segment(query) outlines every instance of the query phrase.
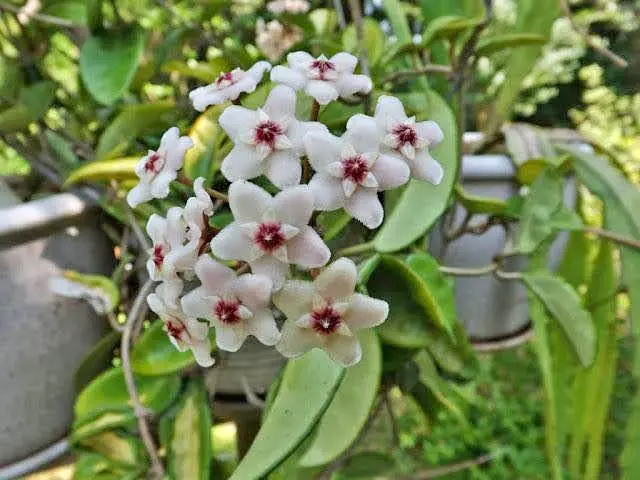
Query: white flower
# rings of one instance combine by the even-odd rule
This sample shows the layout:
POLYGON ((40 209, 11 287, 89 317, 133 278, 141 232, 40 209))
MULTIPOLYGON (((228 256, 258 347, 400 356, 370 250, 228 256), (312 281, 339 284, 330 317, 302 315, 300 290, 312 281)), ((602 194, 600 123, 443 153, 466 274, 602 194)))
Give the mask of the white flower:
POLYGON ((227 108, 220 116, 219 123, 236 145, 222 162, 221 171, 229 181, 245 180, 265 174, 274 185, 281 189, 295 185, 300 182, 302 168, 300 158, 304 153, 303 136, 310 131, 326 131, 326 127, 318 122, 299 122, 295 117, 296 93, 288 87, 279 85, 272 90, 266 100, 264 106, 256 111, 233 105, 227 108))
POLYGON ((147 302, 152 311, 156 313, 164 323, 164 329, 167 333, 172 344, 180 351, 191 350, 198 364, 204 367, 212 366, 215 362, 211 356, 211 346, 207 335, 209 328, 207 324, 199 321, 195 318, 186 316, 182 310, 177 306, 177 299, 172 292, 167 292, 165 283, 158 285, 155 293, 150 294, 147 298, 147 302))
POLYGON ((166 219, 157 214, 153 214, 150 216, 146 226, 146 230, 152 242, 151 250, 146 264, 148 273, 151 280, 158 281, 169 278, 175 275, 173 267, 165 261, 168 254, 174 249, 182 247, 185 237, 185 233, 181 217, 183 212, 181 208, 177 207, 171 207, 167 213, 166 219))
POLYGON ((187 200, 184 210, 184 218, 187 225, 192 223, 198 225, 201 231, 204 231, 207 226, 206 221, 207 223, 206 217, 210 217, 213 213, 214 209, 211 198, 203 186, 205 179, 202 177, 197 177, 193 183, 193 187, 195 195, 187 200))
POLYGON ((274 289, 280 288, 289 270, 288 264, 292 263, 304 268, 315 268, 325 265, 330 257, 330 251, 315 231, 308 224, 313 211, 313 196, 306 185, 301 185, 284 190, 273 197, 263 189, 249 182, 239 181, 233 183, 229 189, 229 204, 235 220, 215 236, 211 242, 211 252, 219 258, 227 260, 242 260, 249 263, 253 273, 269 277, 273 282, 274 289))
POLYGON ((169 183, 177 178, 177 172, 182 166, 185 153, 193 146, 192 140, 187 136, 180 137, 178 127, 172 127, 164 133, 157 151, 149 150, 147 155, 141 159, 135 168, 136 175, 140 178, 140 182, 128 192, 127 199, 128 204, 133 208, 154 198, 164 198, 169 195, 169 183))
POLYGON ((323 106, 339 97, 349 97, 357 93, 367 93, 371 91, 372 85, 371 79, 364 75, 353 75, 357 62, 357 58, 349 53, 341 52, 327 59, 323 54, 316 59, 306 52, 294 52, 287 55, 289 67, 275 66, 271 72, 271 81, 282 83, 289 86, 295 90, 303 90, 323 106))
MULTIPOLYGON (((441 166, 429 153, 429 148, 435 146, 443 140, 443 133, 439 126, 433 121, 416 122, 414 117, 407 117, 402 104, 397 98, 389 96, 381 96, 378 100, 374 117, 380 133, 381 145, 382 152, 403 160, 409 165, 413 177, 420 180, 424 180, 436 185, 442 181, 444 172, 441 166)), ((347 129, 351 128, 350 123, 358 122, 363 115, 354 115, 347 124, 347 129)))
POLYGON ((236 100, 242 92, 249 93, 254 91, 261 80, 265 72, 271 70, 271 65, 265 61, 259 61, 246 71, 239 68, 234 69, 233 71, 221 73, 215 81, 209 85, 195 89, 189 93, 189 97, 192 102, 195 109, 199 111, 203 111, 209 106, 223 103, 228 100, 236 100))
POLYGON ((354 293, 357 279, 357 271, 352 259, 341 258, 330 265, 312 282, 300 280, 288 280, 273 297, 274 304, 288 317, 283 327, 281 340, 275 348, 288 358, 297 357, 314 347, 323 348, 335 362, 348 366, 357 363, 361 357, 361 349, 356 334, 358 330, 376 326, 384 322, 388 314, 389 306, 385 301, 375 299, 359 293, 354 293))
POLYGON ((303 39, 303 31, 295 25, 284 25, 277 20, 273 20, 267 23, 260 17, 256 23, 256 45, 261 52, 272 61, 278 61, 286 51, 303 39))
POLYGON ((270 279, 262 275, 246 274, 237 277, 233 270, 218 263, 208 256, 202 255, 195 266, 196 274, 202 283, 202 285, 184 296, 181 301, 183 310, 187 315, 208 320, 216 331, 216 342, 220 349, 234 352, 238 350, 249 335, 253 335, 262 343, 268 346, 274 345, 281 337, 270 308, 272 284, 270 279))
POLYGON ((305 13, 309 10, 310 6, 308 1, 304 0, 273 0, 267 4, 267 8, 271 13, 278 14, 285 13, 298 14, 305 13))
POLYGON ((382 223, 384 211, 377 195, 378 191, 395 188, 407 182, 409 178, 409 169, 404 162, 392 156, 378 153, 379 133, 373 118, 362 116, 356 121, 351 123, 351 127, 340 139, 326 132, 311 132, 305 136, 304 140, 309 160, 316 173, 308 185, 314 195, 316 209, 327 211, 343 208, 370 229, 376 228, 382 223))

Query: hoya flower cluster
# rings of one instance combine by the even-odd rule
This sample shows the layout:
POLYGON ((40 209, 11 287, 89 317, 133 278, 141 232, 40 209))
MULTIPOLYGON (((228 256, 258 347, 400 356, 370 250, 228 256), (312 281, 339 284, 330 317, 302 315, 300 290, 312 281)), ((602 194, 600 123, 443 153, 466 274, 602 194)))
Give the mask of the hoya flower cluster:
MULTIPOLYGON (((429 148, 443 139, 437 124, 408 118, 399 99, 381 95, 373 117, 357 114, 348 121, 345 133, 338 138, 316 119, 296 118, 297 90, 313 98, 315 109, 341 97, 368 94, 373 86, 369 77, 354 74, 358 59, 347 53, 315 58, 302 51, 287 55, 288 67, 259 62, 247 71, 237 69, 220 75, 213 84, 196 89, 189 95, 197 111, 232 100, 219 117, 219 123, 234 145, 222 162, 221 172, 230 183, 227 200, 234 220, 220 231, 210 226, 209 219, 216 209, 200 177, 193 182, 194 196, 188 199, 184 207, 171 207, 164 218, 154 214, 148 220, 147 231, 153 243, 146 266, 151 279, 160 283, 147 300, 151 309, 159 315, 173 344, 180 350, 191 349, 199 365, 212 366, 209 332, 213 328, 218 349, 236 352, 248 336, 253 336, 266 346, 273 346, 286 357, 297 357, 312 348, 323 348, 334 361, 349 367, 362 357, 356 331, 382 324, 388 315, 388 303, 356 292, 357 272, 354 261, 342 257, 329 264, 332 253, 314 228, 314 211, 329 211, 342 208, 370 230, 379 227, 385 214, 377 193, 403 185, 412 177, 438 184, 444 176, 441 166, 429 155, 429 148), (236 104, 241 93, 252 92, 268 70, 275 85, 261 107, 254 110, 236 104), (280 191, 273 195, 249 180, 264 176, 280 191), (197 279, 199 286, 186 288, 197 279)), ((193 145, 188 137, 180 137, 176 127, 164 134, 159 149, 142 158, 136 170, 141 182, 129 192, 127 199, 133 207, 152 198, 167 198, 170 182, 177 179, 186 152, 193 145)))

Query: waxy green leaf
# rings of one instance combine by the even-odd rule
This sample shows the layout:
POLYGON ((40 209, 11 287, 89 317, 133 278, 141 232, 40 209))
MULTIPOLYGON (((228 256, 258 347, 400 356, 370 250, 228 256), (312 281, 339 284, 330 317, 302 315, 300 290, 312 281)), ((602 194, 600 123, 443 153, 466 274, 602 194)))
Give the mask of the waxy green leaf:
POLYGON ((180 371, 184 368, 193 365, 195 361, 193 354, 189 351, 181 352, 176 349, 171 343, 167 335, 163 329, 163 321, 157 320, 146 330, 135 344, 132 351, 131 358, 131 367, 134 372, 142 375, 153 376, 164 375, 180 371))

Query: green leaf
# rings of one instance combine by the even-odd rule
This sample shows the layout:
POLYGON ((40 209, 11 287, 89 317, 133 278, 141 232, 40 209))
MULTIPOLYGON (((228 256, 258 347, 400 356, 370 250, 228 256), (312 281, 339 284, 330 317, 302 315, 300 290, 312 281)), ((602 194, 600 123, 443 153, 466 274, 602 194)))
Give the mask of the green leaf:
POLYGON ((345 466, 338 470, 341 478, 352 480, 367 480, 376 478, 388 474, 392 474, 395 467, 395 460, 389 455, 378 452, 370 452, 364 451, 351 456, 345 466))
POLYGON ((16 105, 5 110, 0 113, 0 130, 4 133, 12 133, 23 130, 31 123, 40 119, 48 110, 54 100, 55 92, 55 84, 50 81, 42 81, 34 84, 22 89, 16 105))
MULTIPOLYGON (((516 167, 521 167, 527 162, 533 160, 539 162, 544 162, 544 159, 551 159, 557 156, 556 150, 541 128, 525 123, 509 123, 502 128, 505 139, 505 145, 516 167)), ((527 184, 532 183, 535 176, 530 174, 529 178, 522 182, 527 184)), ((537 176, 539 170, 535 172, 537 176)))
POLYGON ((307 437, 329 405, 344 373, 344 368, 332 362, 322 350, 314 349, 298 359, 290 360, 285 368, 282 383, 270 412, 247 453, 232 476, 231 480, 256 480, 264 477, 281 463, 307 437))
POLYGON ((136 437, 114 432, 104 432, 98 435, 84 439, 80 442, 82 446, 101 454, 110 461, 125 465, 137 466, 144 461, 145 452, 141 440, 136 437))
POLYGON ((589 277, 589 254, 592 241, 582 231, 572 231, 569 235, 562 260, 558 269, 558 274, 576 290, 582 285, 586 284, 589 277))
POLYGON ((393 31, 396 36, 399 43, 402 44, 408 43, 412 41, 412 34, 407 20, 399 0, 382 0, 382 5, 384 10, 391 25, 393 31))
POLYGON ((117 159, 92 162, 84 164, 70 173, 64 183, 64 188, 77 183, 115 179, 120 180, 136 179, 135 169, 136 164, 140 161, 140 157, 129 157, 117 159))
POLYGON ((301 467, 312 467, 327 464, 346 451, 356 438, 366 422, 376 397, 380 381, 381 369, 381 352, 379 340, 376 334, 373 330, 368 329, 360 331, 358 336, 362 347, 362 360, 356 365, 348 369, 330 404, 317 425, 315 436, 310 446, 300 461, 301 467))
POLYGON ((210 181, 213 177, 214 173, 218 171, 223 159, 221 152, 222 141, 226 138, 218 124, 218 118, 227 105, 220 105, 208 108, 205 112, 199 115, 189 131, 189 135, 195 145, 186 153, 184 163, 184 171, 187 177, 194 179, 201 175, 210 181))
POLYGON ((120 344, 120 332, 112 331, 107 334, 97 343, 92 348, 84 357, 74 375, 74 386, 76 391, 79 392, 91 382, 96 377, 111 365, 114 349, 120 344))
POLYGON ((0 55, 0 99, 3 99, 9 103, 12 103, 18 96, 24 82, 23 73, 21 69, 20 64, 16 59, 10 58, 0 55))
POLYGON ((87 10, 91 1, 87 2, 85 7, 85 0, 64 0, 58 1, 50 5, 46 5, 43 12, 49 15, 69 20, 80 26, 87 24, 87 10))
POLYGON ((94 33, 82 46, 79 63, 81 77, 89 93, 99 102, 106 105, 110 105, 120 98, 127 90, 136 72, 143 52, 145 40, 144 32, 139 28, 128 28, 117 32, 106 32, 94 33))
POLYGON ((438 146, 431 151, 434 158, 440 162, 444 170, 444 178, 438 186, 431 185, 430 183, 412 179, 404 190, 396 206, 391 213, 387 213, 385 221, 375 239, 375 248, 381 252, 392 252, 406 247, 426 233, 429 228, 434 224, 446 208, 454 186, 459 166, 456 119, 446 102, 436 93, 429 91, 427 94, 430 106, 429 117, 440 126, 444 133, 444 139, 438 146), (417 208, 421 214, 416 216, 417 208))
POLYGON ((75 168, 79 165, 79 159, 73 151, 69 143, 61 136, 51 130, 46 130, 45 133, 48 143, 60 165, 64 170, 75 168))
POLYGON ((381 260, 381 256, 379 254, 375 254, 364 261, 358 265, 358 278, 357 283, 362 286, 366 286, 372 274, 379 265, 381 260))
POLYGON ((336 237, 348 224, 351 220, 352 217, 343 209, 333 211, 320 213, 317 218, 317 226, 321 229, 323 240, 328 241, 336 237))
MULTIPOLYGON (((78 395, 74 408, 75 417, 79 420, 90 417, 97 413, 111 410, 120 411, 126 407, 130 407, 130 398, 125 383, 124 375, 121 367, 115 367, 100 375, 94 380, 78 395)), ((139 398, 142 405, 157 414, 167 408, 177 395, 180 389, 181 382, 179 377, 175 375, 160 377, 147 377, 136 375, 135 380, 139 398)))
POLYGON ((61 275, 66 279, 92 290, 93 293, 101 296, 104 300, 105 307, 112 311, 120 304, 120 295, 118 287, 108 276, 84 274, 71 270, 64 270, 61 275))
POLYGON ((94 415, 87 417, 75 422, 72 427, 71 438, 72 442, 76 443, 105 431, 123 427, 132 428, 136 423, 136 418, 134 413, 131 409, 127 408, 120 411, 110 411, 100 412, 94 415))
POLYGON ((103 27, 102 0, 86 0, 86 12, 87 24, 90 30, 94 32, 102 29, 103 27))
POLYGON ((554 276, 547 272, 542 271, 533 273, 526 273, 523 277, 524 282, 531 292, 535 294, 545 306, 549 312, 560 324, 582 365, 586 367, 592 364, 596 350, 596 334, 591 316, 587 310, 582 306, 580 297, 572 287, 559 277, 554 276))
MULTIPOLYGON (((379 60, 385 50, 385 35, 380 27, 378 21, 370 18, 364 18, 363 25, 363 42, 367 52, 367 56, 371 65, 375 65, 379 60)), ((344 31, 342 37, 342 43, 345 51, 358 55, 358 44, 355 25, 351 23, 344 31)))
POLYGON ((446 38, 450 39, 459 35, 479 24, 482 20, 482 18, 476 18, 474 19, 457 16, 444 16, 436 18, 429 23, 423 33, 422 38, 422 46, 427 47, 433 42, 439 39, 446 38))
POLYGON ((562 206, 551 216, 550 225, 553 230, 582 231, 585 227, 581 217, 577 212, 568 208, 562 206))
POLYGON ((163 133, 176 119, 176 106, 171 100, 149 104, 141 104, 124 106, 114 120, 109 124, 100 137, 95 153, 95 160, 101 160, 121 155, 136 138, 145 135, 163 133))
POLYGON ((211 413, 208 402, 208 396, 201 379, 194 379, 189 384, 176 409, 163 417, 162 421, 163 443, 167 452, 167 465, 170 478, 181 479, 206 480, 210 478, 211 450, 211 413))
POLYGON ((549 168, 538 176, 532 185, 529 194, 525 197, 522 211, 519 235, 519 250, 525 253, 533 252, 552 232, 551 219, 556 211, 561 207, 563 199, 563 180, 554 169, 549 168))
POLYGON ((456 197, 469 213, 476 214, 503 215, 507 207, 507 203, 501 199, 474 195, 464 190, 461 184, 456 184, 455 189, 456 197))
POLYGON ((136 478, 129 476, 135 473, 141 474, 140 468, 133 468, 119 464, 114 463, 101 454, 95 453, 88 451, 79 451, 74 464, 73 480, 122 480, 136 478))
POLYGON ((131 367, 134 372, 143 375, 153 376, 164 375, 180 371, 184 368, 193 365, 195 362, 194 356, 190 351, 180 352, 172 345, 163 329, 163 322, 158 320, 154 322, 142 335, 134 345, 131 356, 131 367))
POLYGON ((545 36, 533 33, 516 33, 512 34, 508 34, 492 36, 480 39, 476 48, 476 56, 488 56, 501 51, 520 47, 533 46, 543 46, 547 41, 545 36))

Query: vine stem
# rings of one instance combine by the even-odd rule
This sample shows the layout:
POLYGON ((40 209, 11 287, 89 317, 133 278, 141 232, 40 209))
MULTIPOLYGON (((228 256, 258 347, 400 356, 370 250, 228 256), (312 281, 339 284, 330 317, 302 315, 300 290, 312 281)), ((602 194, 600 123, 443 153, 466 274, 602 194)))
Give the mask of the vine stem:
POLYGON ((144 445, 152 464, 151 468, 153 476, 158 479, 164 477, 165 472, 164 467, 159 457, 155 443, 146 419, 147 411, 141 404, 139 399, 131 366, 130 357, 130 352, 132 333, 136 325, 141 319, 142 314, 146 298, 153 286, 153 281, 149 279, 145 283, 141 288, 134 301, 122 334, 121 341, 121 356, 123 372, 128 393, 132 403, 137 422, 140 435, 144 445))
POLYGON ((374 240, 369 242, 367 242, 343 248, 336 251, 336 257, 349 256, 353 256, 368 252, 374 250, 375 246, 374 240))
POLYGON ((228 202, 228 196, 225 194, 214 189, 209 188, 205 188, 205 190, 211 197, 221 201, 224 202, 228 202))
MULTIPOLYGON (((33 19, 43 23, 69 28, 82 26, 68 20, 53 16, 36 12, 29 15, 29 19, 33 19)), ((22 8, 11 5, 1 1, 0 6, 0 10, 5 10, 14 13, 18 14, 22 13, 22 8)))
POLYGON ((404 77, 419 76, 424 74, 433 73, 438 73, 446 75, 451 75, 453 71, 449 65, 429 64, 422 67, 414 69, 397 71, 390 74, 383 79, 381 83, 385 83, 392 82, 400 78, 404 77))
POLYGON ((310 119, 312 121, 318 121, 319 114, 320 108, 320 104, 315 100, 314 100, 311 108, 310 119))
POLYGON ((592 234, 615 242, 623 245, 638 249, 640 249, 640 241, 636 240, 632 238, 626 237, 610 231, 595 227, 588 227, 584 229, 584 232, 592 234))

